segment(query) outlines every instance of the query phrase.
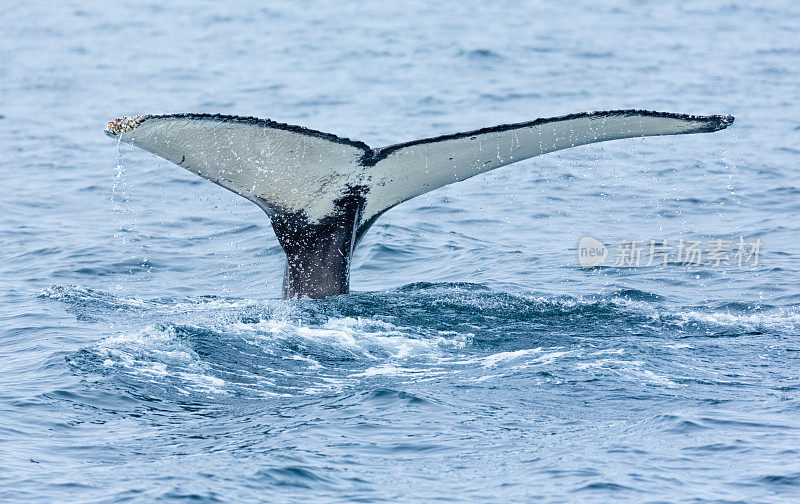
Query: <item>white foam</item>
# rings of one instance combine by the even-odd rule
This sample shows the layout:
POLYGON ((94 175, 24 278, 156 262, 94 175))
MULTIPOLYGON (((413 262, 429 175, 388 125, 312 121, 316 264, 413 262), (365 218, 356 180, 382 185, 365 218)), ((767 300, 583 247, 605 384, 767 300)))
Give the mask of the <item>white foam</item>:
POLYGON ((624 360, 608 358, 579 363, 575 365, 575 370, 592 370, 609 372, 632 381, 641 382, 645 382, 658 385, 662 385, 671 388, 678 387, 678 384, 666 377, 657 374, 649 369, 645 369, 646 364, 642 361, 636 360, 624 360))
POLYGON ((397 326, 381 320, 349 317, 329 319, 318 326, 310 326, 285 318, 272 318, 252 324, 240 323, 235 324, 235 329, 243 333, 245 338, 254 343, 272 345, 277 342, 294 339, 306 343, 310 349, 316 348, 322 354, 339 354, 343 352, 354 357, 370 360, 395 359, 404 359, 420 356, 432 356, 440 354, 446 349, 465 347, 471 336, 455 333, 441 333, 432 337, 416 333, 409 328, 397 326))
POLYGON ((209 366, 203 363, 197 354, 185 346, 176 338, 172 326, 165 329, 149 326, 138 332, 124 332, 107 338, 95 346, 94 351, 104 358, 102 365, 107 368, 116 368, 121 372, 142 378, 149 382, 162 384, 167 377, 178 381, 181 385, 176 385, 176 391, 208 392, 222 394, 227 393, 225 389, 226 381, 211 375, 209 366))
POLYGON ((784 310, 765 312, 759 312, 747 314, 738 314, 727 312, 704 312, 692 310, 674 313, 677 318, 676 325, 683 326, 690 323, 701 323, 724 327, 740 327, 748 329, 762 328, 795 331, 800 327, 800 313, 784 310))
POLYGON ((442 374, 442 372, 433 372, 429 369, 421 368, 411 368, 399 366, 389 363, 388 363, 368 368, 362 372, 358 373, 354 373, 349 376, 354 377, 390 376, 415 376, 423 375, 427 377, 433 374, 442 374))
POLYGON ((536 354, 541 352, 542 348, 531 348, 533 349, 528 349, 506 352, 501 352, 484 357, 481 360, 483 367, 494 367, 501 363, 505 363, 514 360, 519 359, 525 356, 536 354))

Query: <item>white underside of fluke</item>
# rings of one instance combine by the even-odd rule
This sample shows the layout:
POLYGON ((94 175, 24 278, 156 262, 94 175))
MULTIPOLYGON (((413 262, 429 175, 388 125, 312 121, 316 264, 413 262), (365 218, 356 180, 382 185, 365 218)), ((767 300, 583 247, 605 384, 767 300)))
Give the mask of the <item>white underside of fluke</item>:
POLYGON ((349 190, 358 187, 364 190, 365 204, 359 220, 365 223, 387 209, 416 196, 514 162, 547 153, 580 145, 624 138, 714 131, 725 128, 733 121, 733 117, 713 116, 702 117, 653 112, 628 110, 624 111, 592 112, 497 127, 406 143, 374 150, 362 143, 307 129, 253 118, 186 114, 124 118, 108 124, 107 133, 171 161, 186 169, 258 203, 269 212, 303 212, 309 223, 317 222, 335 211, 335 202, 349 190))
POLYGON ((121 134, 121 140, 151 152, 246 198, 289 211, 304 211, 309 219, 315 221, 333 212, 335 198, 348 183, 356 183, 363 169, 358 163, 365 151, 354 146, 288 130, 266 127, 242 121, 219 121, 212 118, 160 117, 148 117, 132 130, 121 134))

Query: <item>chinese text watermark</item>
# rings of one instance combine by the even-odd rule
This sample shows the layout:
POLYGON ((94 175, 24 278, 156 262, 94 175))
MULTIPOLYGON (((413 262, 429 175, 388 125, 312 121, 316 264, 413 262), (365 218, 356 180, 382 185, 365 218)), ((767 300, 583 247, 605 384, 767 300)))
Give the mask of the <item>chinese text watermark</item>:
MULTIPOLYGON (((680 265, 689 266, 736 267, 742 268, 758 266, 763 243, 761 239, 747 240, 743 236, 737 240, 712 239, 706 241, 680 239, 676 243, 663 239, 641 240, 619 240, 614 247, 615 253, 610 265, 624 267, 680 265)), ((609 258, 609 247, 599 240, 590 236, 585 236, 578 242, 578 261, 581 266, 587 268, 606 265, 609 258)))

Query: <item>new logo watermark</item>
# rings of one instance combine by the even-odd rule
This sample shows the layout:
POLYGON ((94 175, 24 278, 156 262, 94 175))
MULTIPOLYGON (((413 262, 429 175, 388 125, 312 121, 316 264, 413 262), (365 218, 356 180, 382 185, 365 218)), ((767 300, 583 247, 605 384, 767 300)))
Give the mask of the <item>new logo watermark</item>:
POLYGON ((622 267, 661 266, 676 264, 688 266, 737 267, 741 268, 758 266, 763 243, 760 239, 748 240, 741 236, 737 241, 732 240, 714 239, 706 241, 681 239, 676 242, 671 242, 665 239, 639 240, 620 240, 610 247, 594 237, 584 236, 578 242, 578 263, 585 268, 606 265, 610 255, 609 248, 613 249, 615 253, 610 265, 622 267))
POLYGON ((604 265, 608 254, 608 249, 603 243, 595 238, 589 236, 585 236, 580 239, 578 246, 578 257, 580 265, 585 268, 589 268, 597 266, 604 265))

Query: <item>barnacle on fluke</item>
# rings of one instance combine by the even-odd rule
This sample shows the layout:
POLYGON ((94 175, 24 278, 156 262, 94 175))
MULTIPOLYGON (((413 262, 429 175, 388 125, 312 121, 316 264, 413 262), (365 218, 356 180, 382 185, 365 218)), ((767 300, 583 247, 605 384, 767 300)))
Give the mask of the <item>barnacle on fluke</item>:
POLYGON ((146 115, 135 115, 137 116, 126 117, 122 117, 108 123, 105 129, 105 133, 112 135, 118 135, 132 130, 144 121, 148 116, 146 115))

